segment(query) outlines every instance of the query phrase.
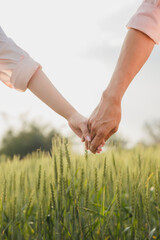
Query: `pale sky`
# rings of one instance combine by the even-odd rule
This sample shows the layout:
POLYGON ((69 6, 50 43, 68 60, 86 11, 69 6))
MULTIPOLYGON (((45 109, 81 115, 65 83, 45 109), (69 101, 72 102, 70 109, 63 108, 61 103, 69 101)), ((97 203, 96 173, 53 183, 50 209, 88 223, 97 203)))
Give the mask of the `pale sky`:
MULTIPOLYGON (((124 38, 127 32, 126 24, 142 2, 139 0, 122 1, 96 0, 83 0, 79 1, 75 0, 38 0, 30 1, 16 0, 12 1, 6 0, 1 2, 1 26, 7 36, 12 38, 15 42, 19 46, 29 53, 31 57, 42 65, 44 71, 55 86, 74 107, 84 116, 89 117, 99 101, 103 90, 107 87, 114 69, 124 38)), ((160 70, 159 66, 160 58, 160 51, 159 46, 155 46, 150 58, 130 85, 124 96, 122 103, 122 118, 119 128, 119 133, 128 138, 131 143, 134 143, 145 136, 142 128, 145 121, 150 121, 156 118, 160 118, 160 113, 158 109, 160 102, 159 89, 160 91, 160 70)), ((0 82, 0 131, 1 137, 8 126, 14 126, 15 130, 19 128, 20 121, 18 119, 19 115, 27 119, 36 119, 42 124, 49 123, 59 130, 66 134, 70 134, 71 132, 65 119, 58 115, 40 100, 28 89, 22 93, 8 87, 4 83, 0 82), (4 117, 6 112, 10 117, 9 121, 4 117)))

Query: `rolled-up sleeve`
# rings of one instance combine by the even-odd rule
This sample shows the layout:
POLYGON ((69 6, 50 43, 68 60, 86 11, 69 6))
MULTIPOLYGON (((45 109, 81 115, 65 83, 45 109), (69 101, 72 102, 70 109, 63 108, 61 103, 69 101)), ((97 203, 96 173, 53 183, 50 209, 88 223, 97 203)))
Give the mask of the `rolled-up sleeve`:
POLYGON ((31 78, 36 71, 40 68, 42 68, 41 64, 36 61, 24 50, 17 45, 11 38, 7 37, 7 36, 1 27, 0 28, 0 81, 1 81, 6 85, 11 88, 13 88, 17 90, 18 91, 22 92, 26 91, 28 83, 31 78))
POLYGON ((141 4, 134 15, 131 18, 126 26, 128 29, 133 28, 141 31, 150 37, 155 43, 156 44, 160 44, 160 0, 146 0, 141 3, 141 4))

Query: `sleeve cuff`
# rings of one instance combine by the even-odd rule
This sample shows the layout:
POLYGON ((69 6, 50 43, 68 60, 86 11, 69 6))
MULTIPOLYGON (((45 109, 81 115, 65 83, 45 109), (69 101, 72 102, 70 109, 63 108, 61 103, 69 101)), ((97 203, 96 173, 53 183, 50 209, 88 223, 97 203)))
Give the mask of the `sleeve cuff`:
POLYGON ((160 8, 157 6, 147 2, 143 2, 137 10, 137 11, 132 17, 126 26, 128 29, 133 28, 141 31, 150 37, 155 43, 156 44, 160 44, 160 8))
POLYGON ((29 56, 25 57, 23 57, 23 59, 16 63, 16 64, 11 76, 10 81, 13 88, 21 92, 25 92, 27 88, 28 83, 31 78, 36 71, 38 69, 43 67, 39 64, 39 63, 35 61, 29 56))

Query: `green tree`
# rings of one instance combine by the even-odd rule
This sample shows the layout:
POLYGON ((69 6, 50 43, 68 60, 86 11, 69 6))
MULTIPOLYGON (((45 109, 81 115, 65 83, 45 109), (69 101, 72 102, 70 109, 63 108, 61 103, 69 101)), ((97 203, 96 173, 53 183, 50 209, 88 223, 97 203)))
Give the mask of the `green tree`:
POLYGON ((0 155, 4 154, 12 159, 14 155, 19 155, 21 159, 27 155, 27 154, 37 150, 37 149, 41 149, 43 151, 50 151, 50 150, 52 146, 52 139, 56 136, 62 136, 55 129, 51 129, 49 133, 47 135, 44 131, 44 130, 46 126, 41 127, 36 124, 35 122, 31 122, 27 127, 21 129, 17 134, 14 133, 12 128, 8 129, 4 136, 3 135, 0 151, 0 155))

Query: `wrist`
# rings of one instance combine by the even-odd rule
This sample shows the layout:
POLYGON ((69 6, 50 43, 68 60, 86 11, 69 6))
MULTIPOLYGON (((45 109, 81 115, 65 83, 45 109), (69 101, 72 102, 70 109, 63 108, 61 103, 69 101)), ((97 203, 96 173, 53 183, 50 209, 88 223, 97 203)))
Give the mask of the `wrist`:
POLYGON ((77 112, 74 108, 72 109, 66 114, 65 119, 68 121, 70 121, 71 118, 73 118, 73 116, 77 115, 77 112))
POLYGON ((104 102, 109 102, 115 104, 120 105, 121 103, 122 98, 120 94, 119 94, 115 91, 113 91, 109 88, 107 88, 102 94, 102 96, 101 101, 104 102))
POLYGON ((114 101, 114 102, 121 103, 121 102, 126 90, 128 87, 132 79, 132 76, 130 74, 123 71, 121 70, 123 69, 116 69, 113 74, 108 86, 107 87, 104 92, 103 94, 105 99, 106 97, 114 101))

